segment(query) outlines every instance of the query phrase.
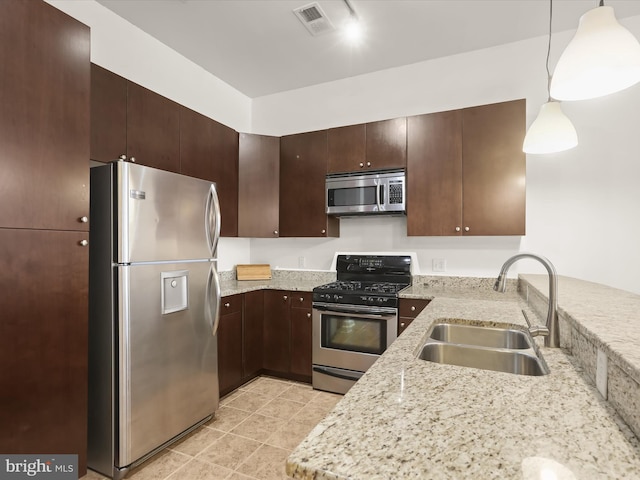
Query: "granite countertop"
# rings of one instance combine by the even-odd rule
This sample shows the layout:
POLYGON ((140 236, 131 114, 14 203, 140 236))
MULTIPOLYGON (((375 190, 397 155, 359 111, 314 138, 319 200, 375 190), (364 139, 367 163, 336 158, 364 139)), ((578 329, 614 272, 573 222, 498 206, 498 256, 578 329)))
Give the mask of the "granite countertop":
POLYGON ((235 272, 224 272, 221 275, 221 295, 222 297, 264 289, 270 289, 294 291, 302 291, 311 292, 314 287, 334 281, 336 276, 335 272, 315 271, 292 271, 272 270, 272 279, 268 280, 245 280, 239 281, 234 278, 235 272))
POLYGON ((497 294, 486 288, 468 290, 420 284, 406 289, 400 296, 408 298, 433 298, 432 302, 292 453, 287 461, 287 474, 298 479, 442 479, 446 478, 499 479, 585 479, 640 478, 640 442, 612 407, 583 376, 579 364, 562 349, 538 347, 551 372, 547 376, 533 377, 432 363, 418 359, 417 355, 431 325, 444 319, 479 321, 525 329, 521 310, 529 308, 515 293, 497 294))

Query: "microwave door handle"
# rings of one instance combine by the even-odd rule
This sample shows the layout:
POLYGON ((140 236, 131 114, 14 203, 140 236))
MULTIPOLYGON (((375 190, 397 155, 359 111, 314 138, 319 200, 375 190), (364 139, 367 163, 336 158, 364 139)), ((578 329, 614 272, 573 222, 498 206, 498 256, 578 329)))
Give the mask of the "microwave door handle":
POLYGON ((378 211, 382 211, 383 195, 383 190, 384 186, 383 185, 379 183, 377 186, 376 196, 377 210, 378 211))

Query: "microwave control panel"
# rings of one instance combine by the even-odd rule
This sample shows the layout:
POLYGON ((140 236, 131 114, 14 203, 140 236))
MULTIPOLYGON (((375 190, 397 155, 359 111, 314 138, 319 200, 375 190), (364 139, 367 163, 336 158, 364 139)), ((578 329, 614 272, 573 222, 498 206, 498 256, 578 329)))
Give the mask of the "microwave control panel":
POLYGON ((403 184, 401 180, 396 182, 389 182, 389 204, 401 204, 404 202, 403 195, 403 184))

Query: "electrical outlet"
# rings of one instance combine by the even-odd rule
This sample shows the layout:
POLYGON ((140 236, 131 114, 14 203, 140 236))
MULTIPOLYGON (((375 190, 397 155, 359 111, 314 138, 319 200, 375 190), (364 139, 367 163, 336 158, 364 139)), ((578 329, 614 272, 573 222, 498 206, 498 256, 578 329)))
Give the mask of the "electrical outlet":
POLYGON ((298 267, 301 268, 305 268, 306 260, 304 256, 299 256, 298 259, 298 267))
POLYGON ((597 352, 596 373, 596 385, 599 392, 600 392, 604 399, 607 399, 607 382, 608 378, 607 373, 607 365, 608 363, 606 354, 598 348, 597 352))
POLYGON ((435 272, 445 272, 446 270, 446 259, 438 258, 434 258, 432 261, 432 270, 435 272))

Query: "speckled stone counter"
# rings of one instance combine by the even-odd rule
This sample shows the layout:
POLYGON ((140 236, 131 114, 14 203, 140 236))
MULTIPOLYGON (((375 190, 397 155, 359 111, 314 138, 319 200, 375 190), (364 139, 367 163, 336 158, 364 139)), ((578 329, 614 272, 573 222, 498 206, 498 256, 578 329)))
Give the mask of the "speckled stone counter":
POLYGON ((287 473, 294 478, 307 479, 499 479, 635 479, 640 478, 640 443, 608 402, 604 400, 582 373, 580 364, 563 350, 540 347, 540 351, 550 370, 549 376, 532 377, 439 364, 418 359, 417 355, 432 324, 446 319, 525 327, 521 308, 529 308, 514 293, 498 294, 484 288, 468 291, 420 282, 401 293, 406 298, 434 298, 430 304, 326 417, 292 453, 287 461, 287 473))
MULTIPOLYGON (((585 375, 595 383, 598 352, 605 358, 607 377, 607 387, 605 393, 609 401, 635 433, 640 437, 640 295, 593 283, 566 277, 558 277, 559 317, 561 346, 569 350, 584 370, 585 375)), ((523 296, 529 299, 529 304, 539 312, 545 311, 548 285, 546 275, 521 275, 521 288, 523 296)))
POLYGON ((263 289, 270 289, 296 291, 304 291, 311 292, 314 287, 320 285, 334 281, 336 277, 335 272, 316 271, 272 270, 272 280, 248 280, 239 281, 235 279, 235 272, 221 272, 221 293, 223 297, 263 289))

